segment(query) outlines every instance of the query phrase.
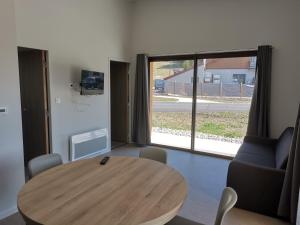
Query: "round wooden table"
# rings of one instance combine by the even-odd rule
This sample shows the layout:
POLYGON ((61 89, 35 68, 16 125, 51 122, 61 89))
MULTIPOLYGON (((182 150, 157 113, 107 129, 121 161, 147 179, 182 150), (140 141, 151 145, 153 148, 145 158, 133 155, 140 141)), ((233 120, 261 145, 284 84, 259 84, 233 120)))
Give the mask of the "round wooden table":
POLYGON ((129 157, 111 157, 105 166, 99 164, 100 158, 88 159, 70 163, 53 168, 36 176, 23 186, 18 196, 18 209, 28 224, 71 225, 156 225, 164 224, 173 218, 177 214, 185 199, 187 194, 187 187, 184 179, 182 175, 172 168, 164 164, 152 160, 129 157))

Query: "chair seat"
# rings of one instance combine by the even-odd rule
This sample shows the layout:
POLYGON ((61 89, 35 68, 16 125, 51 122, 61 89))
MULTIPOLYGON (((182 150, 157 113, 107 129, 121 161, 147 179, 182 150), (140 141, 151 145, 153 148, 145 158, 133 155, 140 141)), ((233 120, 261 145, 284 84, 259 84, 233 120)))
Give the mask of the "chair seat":
POLYGON ((176 217, 171 220, 171 221, 166 224, 167 225, 204 225, 184 218, 179 216, 176 216, 176 217))
POLYGON ((288 223, 279 219, 270 217, 260 214, 236 208, 233 208, 225 217, 223 221, 222 225, 292 225, 288 223))

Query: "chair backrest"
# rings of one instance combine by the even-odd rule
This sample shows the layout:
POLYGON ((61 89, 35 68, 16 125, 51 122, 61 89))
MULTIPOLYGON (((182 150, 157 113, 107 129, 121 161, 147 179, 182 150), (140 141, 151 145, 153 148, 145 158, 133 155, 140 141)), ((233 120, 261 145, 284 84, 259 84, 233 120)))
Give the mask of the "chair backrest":
POLYGON ((215 224, 216 225, 221 225, 224 217, 229 210, 233 208, 237 201, 237 194, 232 188, 228 187, 226 187, 223 191, 216 217, 215 224))
POLYGON ((45 155, 39 156, 29 161, 28 166, 29 173, 29 177, 31 178, 42 172, 51 168, 62 164, 63 163, 60 155, 58 154, 49 154, 45 155))
POLYGON ((167 154, 165 150, 157 147, 148 147, 140 151, 139 157, 153 160, 163 163, 167 163, 167 154))
POLYGON ((289 127, 284 130, 284 131, 280 136, 278 139, 275 152, 276 166, 277 169, 285 169, 287 164, 289 154, 293 136, 294 129, 293 127, 289 127))

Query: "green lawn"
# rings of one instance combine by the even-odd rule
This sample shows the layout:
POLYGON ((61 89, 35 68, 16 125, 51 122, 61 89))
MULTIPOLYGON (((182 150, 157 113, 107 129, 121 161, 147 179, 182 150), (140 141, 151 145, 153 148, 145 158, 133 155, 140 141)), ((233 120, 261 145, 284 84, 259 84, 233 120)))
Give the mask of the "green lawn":
MULTIPOLYGON (((196 132, 198 132, 227 137, 234 138, 241 138, 245 135, 247 127, 248 121, 248 113, 242 112, 218 112, 214 113, 196 113, 196 132)), ((180 130, 191 130, 191 113, 183 112, 154 112, 152 115, 152 126, 157 127, 173 129, 180 130)))

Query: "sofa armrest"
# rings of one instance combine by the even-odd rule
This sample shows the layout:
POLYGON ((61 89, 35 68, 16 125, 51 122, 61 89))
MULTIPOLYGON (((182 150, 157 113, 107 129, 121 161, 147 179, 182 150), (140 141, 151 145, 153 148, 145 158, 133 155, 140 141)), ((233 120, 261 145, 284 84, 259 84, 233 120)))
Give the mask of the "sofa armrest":
POLYGON ((237 160, 233 160, 229 166, 227 180, 227 186, 235 189, 238 195, 238 201, 236 207, 264 214, 271 216, 276 216, 283 183, 284 179, 285 171, 278 169, 259 166, 243 162, 237 160))
POLYGON ((249 142, 257 144, 261 144, 274 146, 276 145, 278 140, 277 139, 267 138, 260 137, 256 136, 252 136, 248 135, 249 136, 245 136, 244 139, 245 142, 249 142))

